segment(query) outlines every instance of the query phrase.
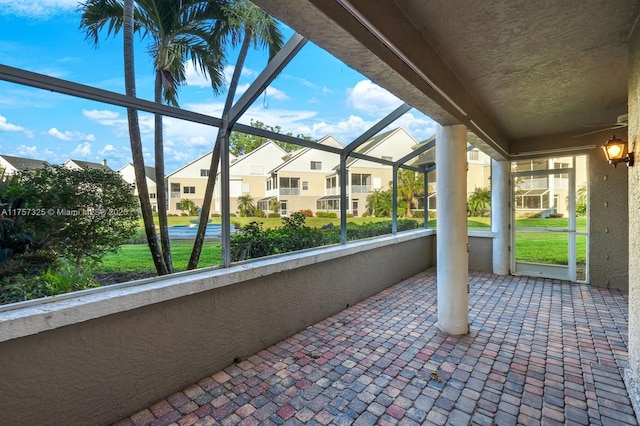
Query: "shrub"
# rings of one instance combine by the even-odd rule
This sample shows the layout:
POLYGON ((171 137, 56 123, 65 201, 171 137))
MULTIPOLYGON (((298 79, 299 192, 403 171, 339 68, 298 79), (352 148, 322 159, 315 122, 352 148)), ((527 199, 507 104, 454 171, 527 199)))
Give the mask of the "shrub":
POLYGON ((269 218, 277 218, 281 217, 279 213, 270 213, 266 216, 269 218))
POLYGON ((549 218, 562 218, 563 216, 563 214, 559 213, 553 213, 549 215, 549 218))
POLYGON ((263 218, 266 217, 266 214, 264 210, 260 209, 255 209, 254 212, 254 216, 259 218, 263 218))
POLYGON ((316 211, 316 217, 321 218, 337 218, 337 213, 335 212, 318 211, 317 213, 316 211))
POLYGON ((309 209, 304 209, 299 211, 299 213, 300 213, 307 217, 313 217, 313 212, 309 209))

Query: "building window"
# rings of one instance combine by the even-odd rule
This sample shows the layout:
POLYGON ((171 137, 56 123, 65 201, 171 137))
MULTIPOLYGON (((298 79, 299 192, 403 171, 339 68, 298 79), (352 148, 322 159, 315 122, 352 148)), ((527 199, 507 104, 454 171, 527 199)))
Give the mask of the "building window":
POLYGON ((149 195, 150 199, 156 199, 156 193, 150 193, 149 195))
POLYGON ((298 178, 280 177, 280 195, 299 195, 300 191, 300 179, 298 178))
POLYGON ((270 179, 266 181, 266 187, 267 191, 270 191, 272 188, 272 183, 270 179))
POLYGON ((468 161, 479 161, 479 150, 475 149, 474 149, 468 152, 468 161))
POLYGON ((250 184, 248 183, 242 183, 242 193, 250 193, 250 184))
POLYGON ((186 186, 184 187, 183 188, 183 193, 186 194, 194 194, 196 193, 195 186, 186 186))
POLYGON ((313 170, 321 170, 322 168, 322 162, 316 161, 311 161, 310 165, 310 169, 313 170))
POLYGON ((357 174, 353 173, 351 177, 351 187, 352 193, 368 193, 372 191, 372 184, 371 186, 372 176, 369 174, 357 174))
POLYGON ((308 191, 309 189, 309 182, 307 181, 303 181, 302 184, 302 190, 304 191, 308 191))
POLYGON ((170 189, 171 195, 170 193, 171 198, 180 198, 180 183, 171 183, 170 185, 170 189))
POLYGON ((200 176, 203 177, 208 177, 210 174, 210 170, 208 169, 200 169, 200 176))

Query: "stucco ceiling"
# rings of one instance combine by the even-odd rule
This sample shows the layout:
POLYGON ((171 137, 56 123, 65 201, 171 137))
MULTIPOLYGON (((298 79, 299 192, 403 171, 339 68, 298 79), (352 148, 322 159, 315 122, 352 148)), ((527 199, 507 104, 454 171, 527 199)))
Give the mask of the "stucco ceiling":
POLYGON ((551 0, 543 1, 521 0, 253 0, 261 7, 378 84, 443 125, 464 123, 474 135, 470 140, 495 157, 507 158, 522 152, 587 146, 608 133, 574 137, 595 129, 584 124, 612 123, 627 110, 628 72, 627 40, 638 18, 640 3, 636 0, 551 0))

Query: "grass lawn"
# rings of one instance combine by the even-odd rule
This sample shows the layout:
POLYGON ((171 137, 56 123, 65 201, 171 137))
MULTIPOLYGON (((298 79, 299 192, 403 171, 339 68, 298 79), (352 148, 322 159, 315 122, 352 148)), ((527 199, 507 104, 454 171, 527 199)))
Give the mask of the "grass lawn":
MULTIPOLYGON (((122 246, 118 252, 105 255, 99 269, 103 272, 140 272, 155 271, 149 248, 147 244, 128 244, 122 246)), ((190 256, 193 245, 193 241, 187 240, 174 240, 171 244, 171 249, 174 268, 177 271, 185 270, 190 256)), ((216 266, 220 264, 221 256, 220 240, 206 240, 201 255, 199 262, 199 267, 216 266)))
MULTIPOLYGON (((518 232, 516 242, 517 261, 558 264, 567 264, 567 235, 562 233, 536 232, 518 232)), ((155 270, 147 244, 126 244, 118 252, 107 254, 103 259, 99 269, 104 272, 142 272, 155 270)), ((175 271, 185 270, 192 249, 193 241, 187 240, 173 240, 172 245, 172 254, 175 271)), ((206 241, 198 267, 216 266, 220 264, 221 252, 219 239, 206 241)), ((534 218, 516 219, 516 227, 564 228, 568 226, 568 220, 564 218, 546 219, 534 218)), ((281 226, 283 222, 278 218, 232 217, 231 222, 243 226, 254 221, 261 222, 265 229, 281 226)), ((472 217, 468 219, 468 229, 483 230, 490 230, 490 217, 472 217)), ((306 219, 306 225, 313 227, 320 227, 330 223, 339 227, 340 219, 311 217, 306 219)), ((583 264, 586 260, 586 236, 577 236, 577 262, 583 264)), ((168 218, 169 226, 188 225, 195 217, 173 216, 168 218)), ((348 223, 359 224, 389 220, 387 218, 348 218, 348 223)), ((577 218, 577 231, 586 231, 586 218, 577 218)), ((429 220, 429 228, 436 228, 436 220, 429 220)), ((212 223, 221 223, 221 218, 212 218, 212 223)))

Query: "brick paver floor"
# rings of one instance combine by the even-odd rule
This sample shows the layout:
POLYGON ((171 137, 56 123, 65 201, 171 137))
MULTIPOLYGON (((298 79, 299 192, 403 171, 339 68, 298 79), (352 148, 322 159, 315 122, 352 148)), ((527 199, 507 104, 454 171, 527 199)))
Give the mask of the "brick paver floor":
POLYGON ((538 278, 502 276, 480 273, 470 273, 470 334, 462 337, 447 336, 436 328, 436 273, 428 270, 314 325, 155 404, 119 422, 118 426, 147 424, 208 425, 306 424, 313 425, 392 425, 444 424, 513 425, 518 424, 633 425, 637 424, 621 375, 627 359, 628 296, 619 291, 538 278))

